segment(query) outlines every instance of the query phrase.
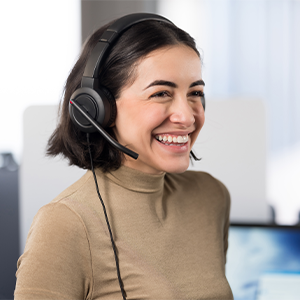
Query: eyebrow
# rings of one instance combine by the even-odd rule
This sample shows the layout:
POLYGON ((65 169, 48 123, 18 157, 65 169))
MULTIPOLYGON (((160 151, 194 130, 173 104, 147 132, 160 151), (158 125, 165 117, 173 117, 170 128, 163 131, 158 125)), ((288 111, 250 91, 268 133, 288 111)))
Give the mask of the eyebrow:
MULTIPOLYGON (((175 88, 179 87, 178 86, 176 83, 168 81, 162 80, 155 80, 147 86, 144 90, 148 89, 150 87, 159 85, 168 86, 175 88)), ((205 86, 205 84, 203 80, 199 80, 194 82, 188 87, 190 88, 198 85, 202 85, 205 86)))
POLYGON ((195 82, 190 85, 190 88, 198 85, 202 85, 205 86, 205 82, 203 80, 199 80, 195 82))

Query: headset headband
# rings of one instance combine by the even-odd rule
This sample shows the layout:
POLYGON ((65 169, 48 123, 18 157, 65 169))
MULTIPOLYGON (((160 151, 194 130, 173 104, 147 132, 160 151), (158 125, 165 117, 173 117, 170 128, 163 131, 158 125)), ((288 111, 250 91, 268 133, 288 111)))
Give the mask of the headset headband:
POLYGON ((147 13, 135 13, 120 18, 110 25, 102 35, 99 40, 97 44, 92 51, 86 65, 81 83, 81 87, 94 87, 94 79, 99 78, 99 70, 100 66, 106 55, 110 51, 108 51, 121 34, 127 29, 133 25, 137 23, 150 20, 154 20, 168 23, 173 24, 172 22, 165 18, 161 16, 155 14, 147 13))

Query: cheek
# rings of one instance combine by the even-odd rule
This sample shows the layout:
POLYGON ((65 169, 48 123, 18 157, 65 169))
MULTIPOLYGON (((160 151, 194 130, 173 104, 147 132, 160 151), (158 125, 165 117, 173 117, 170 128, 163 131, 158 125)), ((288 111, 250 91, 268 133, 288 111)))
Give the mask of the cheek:
POLYGON ((132 145, 137 144, 137 141, 139 141, 139 144, 142 143, 142 137, 145 136, 144 131, 147 129, 143 126, 146 115, 145 112, 134 105, 121 105, 117 107, 117 114, 115 124, 115 133, 118 140, 121 144, 128 144, 132 145))
POLYGON ((137 109, 133 102, 128 99, 123 99, 121 100, 117 100, 116 102, 117 106, 116 125, 116 126, 121 128, 123 129, 129 126, 130 126, 130 124, 135 122, 139 115, 137 112, 137 109))
POLYGON ((160 107, 156 105, 149 103, 133 102, 127 101, 125 106, 125 101, 121 100, 119 104, 117 100, 117 114, 115 123, 117 128, 122 128, 122 132, 126 131, 126 129, 133 131, 142 133, 143 132, 150 132, 152 131, 163 122, 164 118, 164 113, 160 107))

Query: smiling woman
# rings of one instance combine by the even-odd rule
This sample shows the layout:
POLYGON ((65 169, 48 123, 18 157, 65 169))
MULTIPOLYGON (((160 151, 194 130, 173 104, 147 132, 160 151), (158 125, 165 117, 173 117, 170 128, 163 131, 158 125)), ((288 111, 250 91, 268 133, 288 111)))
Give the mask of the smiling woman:
POLYGON ((201 78, 201 62, 197 53, 192 49, 184 45, 174 45, 153 51, 142 60, 136 68, 136 79, 132 84, 121 91, 120 96, 116 103, 118 112, 115 124, 115 131, 117 139, 121 144, 126 145, 140 154, 138 160, 126 157, 123 165, 151 174, 158 174, 164 172, 176 173, 185 171, 189 165, 189 155, 192 147, 204 123, 204 111, 201 101, 203 94, 203 82, 201 78))
POLYGON ((230 197, 224 185, 207 173, 186 171, 189 165, 191 150, 204 123, 204 84, 201 71, 201 60, 193 39, 186 33, 161 16, 150 14, 128 15, 99 29, 88 40, 66 83, 64 98, 61 108, 60 121, 48 143, 48 155, 63 155, 69 162, 87 170, 84 176, 38 212, 31 226, 24 253, 19 259, 15 299, 204 299, 232 299, 232 293, 225 276, 225 268, 229 219, 230 197), (120 144, 139 154, 137 160, 125 155, 104 137, 95 131, 94 127, 79 112, 74 110, 73 105, 96 121, 98 129, 102 133, 101 125, 120 144))

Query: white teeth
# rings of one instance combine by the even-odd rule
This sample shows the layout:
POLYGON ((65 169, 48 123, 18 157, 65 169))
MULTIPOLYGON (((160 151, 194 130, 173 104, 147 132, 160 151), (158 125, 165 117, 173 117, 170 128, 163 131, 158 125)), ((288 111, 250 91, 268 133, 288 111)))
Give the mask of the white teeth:
POLYGON ((182 144, 186 143, 188 140, 188 135, 179 136, 163 135, 165 136, 160 135, 156 135, 155 138, 160 141, 163 142, 167 142, 171 144, 169 145, 174 145, 170 143, 182 144))
POLYGON ((184 141, 182 136, 178 136, 177 139, 178 144, 179 143, 183 143, 183 141, 184 141))

